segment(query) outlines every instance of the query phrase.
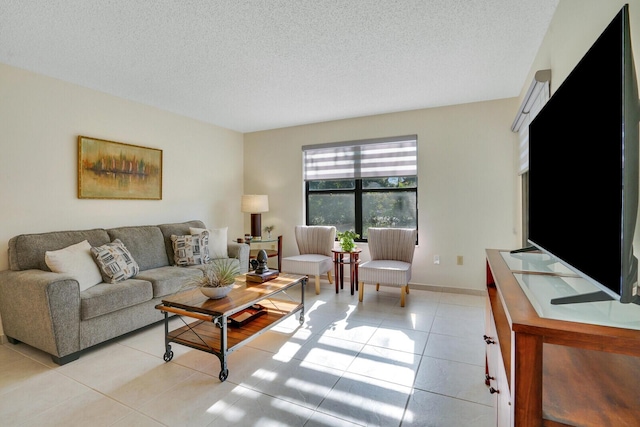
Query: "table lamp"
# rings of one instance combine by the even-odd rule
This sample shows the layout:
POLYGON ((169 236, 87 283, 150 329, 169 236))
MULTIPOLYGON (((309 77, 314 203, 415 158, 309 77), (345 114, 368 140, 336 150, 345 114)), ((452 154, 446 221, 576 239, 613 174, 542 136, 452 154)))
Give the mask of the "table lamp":
POLYGON ((268 195, 242 195, 241 204, 241 210, 242 212, 251 214, 251 236, 257 240, 261 240, 261 212, 269 212, 268 195))

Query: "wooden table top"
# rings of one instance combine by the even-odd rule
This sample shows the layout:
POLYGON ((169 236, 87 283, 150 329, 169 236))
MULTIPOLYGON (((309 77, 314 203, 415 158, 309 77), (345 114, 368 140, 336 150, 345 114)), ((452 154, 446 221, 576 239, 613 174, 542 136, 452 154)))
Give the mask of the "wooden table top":
POLYGON ((301 275, 281 273, 278 277, 263 283, 246 282, 246 276, 242 275, 237 278, 232 291, 225 297, 218 299, 210 299, 203 295, 201 291, 197 288, 170 295, 162 299, 162 305, 169 307, 173 307, 204 314, 218 316, 225 314, 229 315, 254 304, 260 300, 267 298, 295 285, 299 284, 302 280, 306 280, 307 276, 301 275))

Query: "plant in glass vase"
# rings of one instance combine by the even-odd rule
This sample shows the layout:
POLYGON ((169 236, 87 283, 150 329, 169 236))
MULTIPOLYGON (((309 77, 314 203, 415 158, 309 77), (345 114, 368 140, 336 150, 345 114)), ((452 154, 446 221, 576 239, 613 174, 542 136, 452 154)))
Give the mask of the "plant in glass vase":
POLYGON ((337 237, 342 251, 347 252, 352 252, 356 247, 355 242, 354 244, 354 239, 361 237, 351 229, 346 231, 337 233, 337 237))
POLYGON ((267 232, 267 235, 270 240, 271 238, 271 233, 274 229, 275 227, 272 225, 268 226, 266 226, 264 227, 264 231, 267 232))

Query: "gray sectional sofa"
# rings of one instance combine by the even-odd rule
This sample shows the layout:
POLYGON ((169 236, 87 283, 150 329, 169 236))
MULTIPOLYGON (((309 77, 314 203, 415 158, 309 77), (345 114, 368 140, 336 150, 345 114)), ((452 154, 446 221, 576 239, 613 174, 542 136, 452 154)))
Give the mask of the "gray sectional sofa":
MULTIPOLYGON (((0 271, 0 313, 5 333, 11 343, 22 342, 51 354, 53 361, 59 364, 65 364, 78 358, 83 350, 163 319, 163 314, 155 308, 162 298, 179 290, 188 278, 203 274, 197 266, 179 267, 174 265, 174 253, 170 235, 189 235, 190 227, 207 228, 200 220, 182 223, 71 231, 63 231, 15 236, 9 242, 9 270, 0 271), (101 283, 82 291, 77 280, 67 275, 52 272, 45 261, 45 251, 56 251, 86 240, 94 247, 110 243, 117 238, 124 244, 139 267, 139 272, 133 277, 117 283, 101 283)), ((238 260, 241 273, 247 271, 249 262, 249 246, 244 244, 227 243, 228 256, 238 260)))

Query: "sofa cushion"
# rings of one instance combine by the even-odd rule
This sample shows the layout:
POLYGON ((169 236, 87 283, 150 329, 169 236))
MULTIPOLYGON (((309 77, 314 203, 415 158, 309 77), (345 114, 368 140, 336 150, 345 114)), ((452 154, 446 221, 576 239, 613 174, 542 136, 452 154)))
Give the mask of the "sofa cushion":
POLYGON ((194 235, 203 233, 206 230, 209 234, 208 241, 209 255, 211 259, 228 258, 228 241, 227 237, 228 233, 228 227, 216 229, 209 229, 190 227, 190 234, 194 235))
POLYGON ((159 228, 155 226, 132 226, 109 229, 107 231, 112 240, 119 239, 127 248, 140 267, 140 271, 169 265, 164 246, 164 238, 159 228))
POLYGON ((162 267, 143 271, 135 278, 146 280, 152 284, 153 294, 154 298, 165 296, 187 288, 189 279, 202 276, 202 271, 199 267, 203 266, 185 267, 187 268, 172 266, 162 267))
POLYGON ((192 265, 205 264, 210 261, 209 250, 209 233, 206 231, 195 235, 182 235, 178 236, 174 235, 171 236, 174 254, 174 261, 177 266, 187 266, 192 265))
POLYGON ((66 274, 72 277, 78 281, 80 291, 82 292, 90 287, 102 282, 102 275, 91 254, 91 246, 86 239, 81 242, 56 251, 45 251, 45 261, 47 265, 53 272, 66 274))
POLYGON ((125 246, 118 238, 113 241, 98 247, 92 247, 91 252, 102 274, 104 281, 108 283, 117 283, 135 276, 139 271, 139 267, 137 263, 125 246))
POLYGON ((147 301, 152 299, 153 295, 152 287, 151 283, 145 280, 135 279, 128 279, 124 281, 116 284, 104 283, 90 288, 80 293, 81 313, 81 319, 85 320, 109 313, 147 301))
POLYGON ((45 252, 59 250, 74 244, 87 240, 91 246, 99 246, 111 241, 111 240, 105 229, 93 229, 91 230, 50 232, 35 234, 24 234, 16 236, 10 239, 8 246, 9 264, 10 269, 16 271, 31 269, 37 269, 45 271, 50 271, 45 261, 45 252))
POLYGON ((163 236, 166 255, 168 261, 167 266, 169 263, 174 266, 174 254, 171 239, 171 235, 186 235, 190 234, 190 227, 202 228, 206 228, 203 222, 198 220, 190 221, 179 223, 162 224, 158 226, 163 236))

